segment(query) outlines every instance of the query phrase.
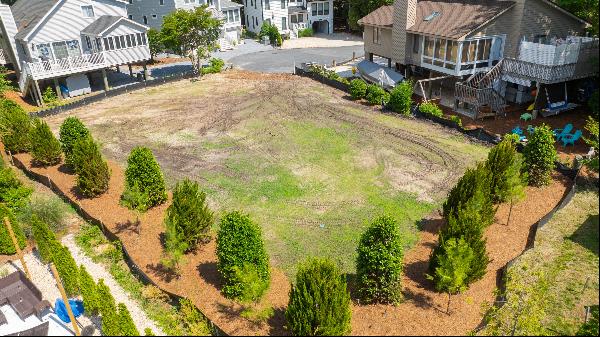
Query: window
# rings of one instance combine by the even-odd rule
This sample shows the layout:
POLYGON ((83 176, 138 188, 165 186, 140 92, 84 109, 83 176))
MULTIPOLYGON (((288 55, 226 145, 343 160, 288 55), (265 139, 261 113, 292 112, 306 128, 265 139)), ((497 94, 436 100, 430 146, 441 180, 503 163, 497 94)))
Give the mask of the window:
POLYGON ((305 22, 304 21, 304 14, 298 14, 297 17, 299 23, 305 22))
POLYGON ((121 41, 118 36, 114 38, 114 40, 116 44, 116 49, 120 49, 122 48, 121 43, 121 41))
POLYGON ((159 0, 159 5, 162 5, 160 6, 164 5, 164 0, 159 0))
POLYGON ((414 54, 418 54, 420 49, 420 35, 413 35, 413 52, 414 54))
POLYGON ((281 0, 281 8, 284 9, 286 8, 286 0, 281 0))
POLYGON ((143 19, 144 24, 148 24, 148 20, 147 15, 146 17, 144 14, 143 19))
POLYGON ((142 39, 142 35, 144 34, 140 33, 135 34, 137 35, 137 44, 140 45, 144 45, 142 39))
POLYGON ((108 38, 104 38, 103 40, 104 44, 104 50, 110 50, 110 46, 109 43, 108 38))
POLYGON ((125 36, 126 40, 126 44, 128 48, 131 47, 132 47, 132 43, 130 34, 125 36))
POLYGON ((380 44, 380 28, 376 27, 374 27, 373 30, 373 43, 376 44, 380 44))
POLYGON ((316 3, 312 3, 311 6, 312 15, 315 16, 317 15, 317 5, 316 3))
POLYGON ((55 59, 62 59, 70 57, 77 57, 81 55, 81 51, 79 47, 79 41, 75 40, 69 40, 71 41, 52 42, 52 48, 54 52, 55 59))
POLYGON ((81 6, 82 14, 84 18, 92 18, 94 17, 94 13, 93 6, 91 5, 84 5, 86 6, 81 6))
POLYGON ((90 36, 85 36, 85 39, 86 45, 88 49, 92 49, 92 46, 91 41, 89 37, 90 36))
POLYGON ((131 20, 133 20, 133 15, 128 15, 128 18, 131 20))
POLYGON ((265 10, 269 10, 271 9, 270 6, 270 0, 264 0, 264 6, 265 10))
POLYGON ((441 13, 436 11, 434 11, 429 15, 427 16, 422 20, 426 21, 430 21, 437 17, 441 15, 441 13))
POLYGON ((323 15, 323 3, 319 3, 317 4, 318 8, 318 15, 323 15))
POLYGON ((125 36, 119 36, 119 37, 121 44, 121 48, 126 48, 125 36))
POLYGON ((291 15, 290 17, 290 21, 292 24, 297 23, 298 23, 298 20, 296 15, 291 15))
POLYGON ((235 10, 233 11, 234 13, 234 17, 236 22, 239 22, 240 20, 240 15, 239 10, 235 10))
POLYGON ((45 61, 53 59, 53 55, 52 55, 50 47, 50 44, 46 43, 44 44, 37 44, 36 48, 38 52, 38 57, 43 61, 45 61))
POLYGON ((287 19, 286 17, 282 17, 282 30, 287 30, 287 19))
POLYGON ((324 15, 329 15, 329 2, 325 2, 324 5, 324 15))
POLYGON ((114 41, 113 37, 108 37, 109 44, 110 50, 114 50, 115 48, 114 41))
POLYGON ((234 15, 232 10, 228 11, 228 22, 232 22, 236 21, 234 19, 234 15))

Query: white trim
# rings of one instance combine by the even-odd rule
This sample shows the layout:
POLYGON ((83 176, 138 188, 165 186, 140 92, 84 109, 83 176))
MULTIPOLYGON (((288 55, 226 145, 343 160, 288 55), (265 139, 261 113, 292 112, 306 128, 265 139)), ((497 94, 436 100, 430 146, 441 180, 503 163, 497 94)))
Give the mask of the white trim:
POLYGON ((118 24, 123 20, 124 20, 135 25, 144 29, 145 29, 144 33, 146 33, 149 29, 149 27, 142 24, 136 22, 125 17, 120 17, 119 20, 116 21, 104 30, 99 33, 98 36, 102 36, 105 32, 111 29, 116 25, 118 24))
POLYGON ((29 33, 22 38, 22 40, 28 42, 28 39, 32 33, 38 29, 42 23, 46 23, 45 22, 48 18, 60 4, 61 4, 66 0, 58 0, 54 5, 36 24, 29 32, 29 33))

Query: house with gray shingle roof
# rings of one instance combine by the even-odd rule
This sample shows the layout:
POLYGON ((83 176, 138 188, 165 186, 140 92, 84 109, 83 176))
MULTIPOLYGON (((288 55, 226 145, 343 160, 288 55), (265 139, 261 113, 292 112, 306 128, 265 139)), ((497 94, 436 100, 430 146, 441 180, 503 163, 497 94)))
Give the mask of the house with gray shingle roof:
POLYGON ((240 42, 242 29, 241 18, 242 5, 229 0, 130 0, 128 7, 128 18, 148 26, 155 29, 160 30, 165 16, 179 9, 192 10, 201 6, 207 6, 212 13, 213 17, 223 20, 223 25, 219 41, 219 44, 222 50, 231 49, 240 42))
POLYGON ((475 118, 485 115, 481 112, 486 109, 489 115, 503 114, 507 102, 526 103, 529 99, 538 103, 538 96, 530 94, 544 92, 540 86, 567 82, 598 75, 598 68, 589 66, 593 56, 598 54, 598 39, 586 37, 585 32, 589 24, 549 0, 396 0, 393 5, 381 7, 357 21, 364 27, 363 38, 366 58, 372 61, 375 55, 388 59, 388 67, 392 67, 406 77, 453 78, 457 81, 455 88, 455 109, 462 103, 470 116, 475 118))
POLYGON ((24 96, 30 93, 37 104, 42 104, 40 87, 50 84, 54 86, 60 95, 72 96, 89 91, 89 75, 96 72, 102 73, 105 87, 108 91, 108 82, 106 76, 106 69, 111 67, 144 63, 151 58, 146 34, 148 27, 127 18, 127 0, 18 0, 13 6, 0 5, 0 44, 5 63, 12 64, 19 78, 19 86, 24 96))

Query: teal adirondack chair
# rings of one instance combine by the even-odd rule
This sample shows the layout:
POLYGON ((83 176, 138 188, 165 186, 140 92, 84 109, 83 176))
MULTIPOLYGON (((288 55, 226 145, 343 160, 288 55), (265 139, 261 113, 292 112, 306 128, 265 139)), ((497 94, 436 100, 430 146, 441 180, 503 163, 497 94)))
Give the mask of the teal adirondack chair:
POLYGON ((573 128, 573 126, 571 123, 567 123, 564 128, 560 129, 554 129, 553 132, 557 141, 561 140, 565 135, 570 134, 573 128))
POLYGON ((575 142, 582 136, 582 131, 578 129, 574 134, 567 134, 562 137, 563 147, 565 147, 570 144, 570 145, 574 146, 575 142))

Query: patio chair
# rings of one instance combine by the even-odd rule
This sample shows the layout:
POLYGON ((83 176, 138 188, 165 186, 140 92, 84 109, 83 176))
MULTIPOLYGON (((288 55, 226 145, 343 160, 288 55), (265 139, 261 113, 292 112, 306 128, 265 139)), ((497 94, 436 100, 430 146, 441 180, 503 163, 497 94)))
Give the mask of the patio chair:
POLYGON ((515 128, 511 130, 511 133, 521 136, 523 133, 522 129, 518 126, 515 127, 515 128))
POLYGON ((527 130, 527 131, 529 134, 533 134, 535 131, 535 127, 531 126, 533 125, 528 125, 527 130))
POLYGON ((564 136, 571 133, 573 126, 571 123, 567 123, 562 129, 554 129, 553 132, 555 136, 556 140, 561 140, 563 136, 564 136))
POLYGON ((570 144, 574 146, 575 142, 582 136, 582 131, 578 129, 574 134, 567 134, 562 137, 563 147, 565 147, 570 144))

